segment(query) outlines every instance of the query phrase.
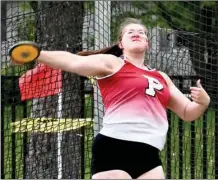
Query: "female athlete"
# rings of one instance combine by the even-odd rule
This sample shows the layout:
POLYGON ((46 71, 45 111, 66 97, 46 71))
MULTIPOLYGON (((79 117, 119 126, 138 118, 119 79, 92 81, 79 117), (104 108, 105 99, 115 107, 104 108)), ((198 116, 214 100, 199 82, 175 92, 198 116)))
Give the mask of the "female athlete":
POLYGON ((197 87, 190 87, 191 101, 184 95, 177 88, 166 74, 155 69, 151 69, 149 66, 144 64, 145 55, 149 47, 146 27, 137 19, 128 18, 121 24, 118 42, 116 45, 96 51, 81 52, 76 55, 69 52, 61 51, 41 51, 37 61, 46 64, 51 67, 57 68, 83 76, 92 76, 96 77, 105 108, 105 113, 103 121, 103 127, 95 138, 92 149, 92 162, 91 167, 93 179, 163 179, 165 178, 159 154, 159 152, 163 149, 168 129, 168 122, 166 112, 167 108, 176 113, 179 117, 185 121, 192 121, 198 119, 206 110, 211 99, 201 85, 200 80, 197 81, 197 87))

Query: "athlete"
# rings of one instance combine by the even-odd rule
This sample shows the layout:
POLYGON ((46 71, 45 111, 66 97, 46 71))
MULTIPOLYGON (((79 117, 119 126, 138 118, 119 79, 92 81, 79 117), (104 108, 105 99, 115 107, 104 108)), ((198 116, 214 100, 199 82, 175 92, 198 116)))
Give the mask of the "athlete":
POLYGON ((103 100, 105 108, 105 113, 103 121, 103 126, 98 135, 95 137, 92 149, 92 157, 91 170, 93 179, 163 179, 165 178, 159 154, 164 146, 168 128, 168 122, 166 113, 166 109, 169 109, 176 113, 179 117, 185 121, 192 121, 198 119, 207 109, 210 102, 210 98, 207 93, 201 85, 200 80, 197 81, 197 87, 190 87, 191 100, 181 93, 166 74, 150 67, 144 63, 146 53, 149 47, 147 31, 146 27, 138 19, 127 18, 121 25, 118 41, 116 45, 96 51, 88 51, 75 54, 63 51, 48 51, 42 50, 37 60, 39 63, 43 63, 53 68, 57 68, 83 76, 91 76, 96 77, 103 100))

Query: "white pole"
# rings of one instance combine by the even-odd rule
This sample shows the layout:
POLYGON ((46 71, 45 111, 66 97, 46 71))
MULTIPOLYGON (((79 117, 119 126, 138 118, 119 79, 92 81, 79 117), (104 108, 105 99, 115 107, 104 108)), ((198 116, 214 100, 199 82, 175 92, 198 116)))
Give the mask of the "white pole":
MULTIPOLYGON (((62 158, 61 149, 62 137, 62 133, 60 132, 58 132, 58 137, 57 139, 58 143, 57 141, 58 145, 57 143, 58 147, 58 163, 57 161, 58 165, 58 179, 62 179, 62 158)), ((60 121, 62 117, 62 94, 63 93, 59 92, 58 97, 58 117, 59 123, 60 125, 60 121)))
MULTIPOLYGON (((99 49, 110 45, 110 32, 111 14, 111 10, 110 12, 111 6, 111 1, 95 1, 94 20, 94 35, 95 45, 95 49, 99 49)), ((96 136, 100 130, 102 126, 103 117, 104 113, 104 108, 102 100, 101 94, 98 87, 96 82, 94 82, 94 136, 96 136)))

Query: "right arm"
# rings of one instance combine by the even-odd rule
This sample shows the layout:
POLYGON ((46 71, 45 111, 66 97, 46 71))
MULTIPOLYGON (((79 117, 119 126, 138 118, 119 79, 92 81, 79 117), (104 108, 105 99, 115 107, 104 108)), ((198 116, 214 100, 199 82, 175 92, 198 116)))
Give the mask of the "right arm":
POLYGON ((198 83, 198 87, 191 87, 191 89, 197 89, 196 92, 191 91, 191 96, 193 93, 192 100, 194 101, 189 100, 174 84, 170 78, 165 73, 161 72, 166 81, 167 82, 170 93, 170 100, 168 106, 169 109, 176 113, 179 117, 185 121, 193 121, 199 118, 206 110, 207 109, 210 102, 210 98, 206 92, 200 84, 199 80, 198 83))
POLYGON ((82 76, 97 76, 99 77, 108 75, 113 73, 118 69, 121 67, 121 61, 119 61, 117 57, 113 55, 103 54, 99 54, 86 56, 82 56, 70 53, 71 52, 61 51, 44 51, 42 50, 39 57, 37 58, 37 62, 45 64, 53 68, 55 68, 63 70, 69 72, 75 73, 82 76))

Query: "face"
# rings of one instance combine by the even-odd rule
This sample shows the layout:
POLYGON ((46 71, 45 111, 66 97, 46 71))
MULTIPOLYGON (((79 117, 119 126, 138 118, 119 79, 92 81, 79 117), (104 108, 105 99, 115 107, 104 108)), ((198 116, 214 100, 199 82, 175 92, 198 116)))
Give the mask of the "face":
POLYGON ((125 26, 122 32, 122 38, 120 44, 120 48, 127 52, 127 51, 132 52, 144 52, 148 50, 148 39, 146 31, 145 33, 145 29, 142 25, 136 24, 130 24, 126 26, 125 26))

